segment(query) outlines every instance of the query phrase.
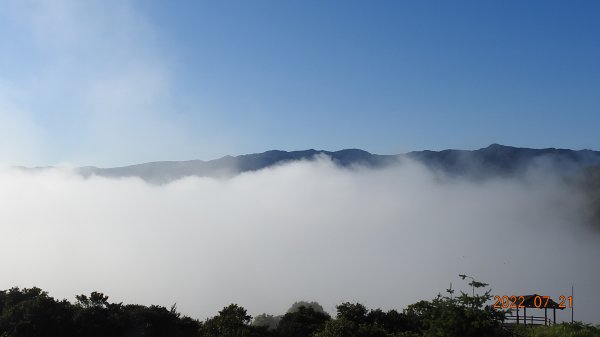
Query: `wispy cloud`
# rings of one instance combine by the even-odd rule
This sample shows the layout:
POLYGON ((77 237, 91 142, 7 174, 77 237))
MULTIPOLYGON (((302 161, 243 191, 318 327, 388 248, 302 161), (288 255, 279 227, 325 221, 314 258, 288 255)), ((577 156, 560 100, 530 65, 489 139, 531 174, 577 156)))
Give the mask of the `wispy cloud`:
POLYGON ((19 101, 21 94, 11 87, 9 83, 4 83, 0 81, 0 165, 12 163, 16 162, 26 164, 35 162, 35 157, 39 155, 42 132, 41 128, 35 122, 32 115, 26 108, 22 107, 19 101))
MULTIPOLYGON (((29 117, 41 127, 48 127, 48 141, 54 143, 50 148, 60 147, 57 142, 64 142, 64 152, 55 157, 88 164, 125 163, 155 159, 171 150, 176 156, 180 148, 185 148, 186 130, 172 115, 172 80, 165 54, 159 47, 154 28, 129 1, 107 4, 103 1, 62 1, 18 1, 5 4, 3 9, 7 28, 20 35, 23 42, 34 54, 24 58, 12 60, 18 68, 30 70, 1 79, 12 87, 27 94, 29 117)), ((23 164, 11 153, 29 151, 13 145, 12 151, 3 150, 2 156, 18 164, 23 164)), ((18 114, 14 110, 4 109, 2 115, 18 114)), ((4 123, 2 131, 10 126, 4 123)), ((31 137, 35 138, 38 134, 32 132, 31 137)), ((57 158, 40 158, 47 161, 57 158)), ((38 152, 44 153, 42 145, 38 152)))

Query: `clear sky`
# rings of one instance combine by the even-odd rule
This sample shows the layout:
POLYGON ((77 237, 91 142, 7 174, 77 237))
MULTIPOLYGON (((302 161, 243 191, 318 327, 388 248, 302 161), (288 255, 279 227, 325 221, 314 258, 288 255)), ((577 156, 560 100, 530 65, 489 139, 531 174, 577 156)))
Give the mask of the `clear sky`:
POLYGON ((0 164, 44 165, 69 164, 111 166, 158 160, 211 159, 228 154, 234 155, 275 149, 292 150, 312 148, 331 150, 359 148, 378 153, 399 153, 418 149, 479 148, 495 142, 514 146, 600 149, 600 1, 157 1, 16 1, 0 1, 0 164))

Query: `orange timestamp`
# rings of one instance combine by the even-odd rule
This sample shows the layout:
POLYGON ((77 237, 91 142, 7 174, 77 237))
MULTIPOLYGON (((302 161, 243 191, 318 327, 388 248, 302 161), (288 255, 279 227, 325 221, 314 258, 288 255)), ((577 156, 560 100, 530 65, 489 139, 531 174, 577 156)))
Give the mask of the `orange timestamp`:
POLYGON ((497 295, 493 297, 495 302, 492 307, 495 309, 508 309, 531 308, 554 308, 561 309, 573 307, 573 296, 565 296, 563 295, 559 296, 559 303, 554 302, 549 296, 536 295, 520 296, 515 295, 511 296, 501 296, 497 295))

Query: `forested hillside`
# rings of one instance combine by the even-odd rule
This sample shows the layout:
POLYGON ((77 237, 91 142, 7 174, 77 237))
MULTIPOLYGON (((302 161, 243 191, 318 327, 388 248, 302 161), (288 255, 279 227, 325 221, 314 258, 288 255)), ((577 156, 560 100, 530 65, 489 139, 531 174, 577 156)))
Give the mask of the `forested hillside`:
MULTIPOLYGON (((14 288, 0 292, 0 337, 34 337, 47 336, 74 337, 78 336, 93 337, 248 337, 403 337, 433 336, 456 337, 480 337, 511 336, 511 332, 502 327, 501 323, 504 312, 494 310, 489 305, 489 291, 471 296, 462 292, 453 297, 454 291, 448 288, 448 296, 439 295, 432 300, 424 300, 408 306, 402 311, 392 310, 370 309, 359 303, 342 303, 338 305, 336 314, 332 318, 317 302, 296 302, 285 314, 277 316, 262 314, 253 319, 244 308, 236 304, 232 304, 222 309, 215 316, 202 321, 180 314, 174 304, 170 309, 157 305, 148 306, 110 302, 108 296, 97 292, 76 296, 76 303, 55 299, 39 288, 20 289, 14 288)), ((600 329, 584 324, 578 323, 546 327, 524 329, 519 332, 522 336, 600 336, 600 329)), ((470 285, 480 288, 488 285, 473 281, 470 285)))

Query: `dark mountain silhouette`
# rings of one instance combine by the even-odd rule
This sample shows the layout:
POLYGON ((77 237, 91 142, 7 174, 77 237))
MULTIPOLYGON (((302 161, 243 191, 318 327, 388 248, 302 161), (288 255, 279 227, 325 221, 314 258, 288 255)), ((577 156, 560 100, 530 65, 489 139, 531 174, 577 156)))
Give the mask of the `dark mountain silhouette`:
POLYGON ((552 148, 540 149, 522 148, 493 144, 488 147, 472 151, 465 150, 417 151, 395 155, 380 155, 357 149, 348 149, 334 152, 318 150, 290 151, 292 152, 275 150, 262 153, 234 156, 226 156, 219 159, 207 161, 197 160, 152 162, 129 166, 110 168, 83 167, 78 170, 84 176, 94 175, 108 177, 137 177, 153 183, 165 183, 189 176, 212 177, 229 177, 240 173, 257 170, 289 162, 301 160, 311 160, 320 155, 327 156, 340 167, 364 166, 378 168, 409 159, 415 160, 436 171, 452 175, 463 175, 475 177, 485 177, 514 174, 537 165, 542 165, 563 171, 577 170, 600 164, 600 151, 559 149, 552 148))
POLYGON ((511 175, 536 166, 540 166, 566 172, 600 164, 600 151, 559 149, 553 148, 537 149, 513 147, 496 144, 492 144, 488 147, 472 151, 458 150, 428 151, 421 151, 409 152, 406 156, 421 162, 430 168, 451 174, 478 177, 500 176, 511 175))
POLYGON ((208 161, 197 160, 183 161, 172 161, 152 162, 122 167, 111 168, 81 167, 78 171, 85 176, 94 175, 108 177, 138 177, 154 183, 164 183, 189 176, 212 177, 229 177, 240 173, 257 170, 288 162, 303 160, 311 160, 320 155, 327 156, 338 165, 345 167, 356 165, 375 167, 381 167, 396 160, 398 156, 390 155, 376 155, 359 149, 349 149, 333 152, 325 151, 310 150, 290 152, 274 150, 256 154, 241 155, 236 157, 226 156, 219 159, 208 161))

